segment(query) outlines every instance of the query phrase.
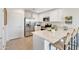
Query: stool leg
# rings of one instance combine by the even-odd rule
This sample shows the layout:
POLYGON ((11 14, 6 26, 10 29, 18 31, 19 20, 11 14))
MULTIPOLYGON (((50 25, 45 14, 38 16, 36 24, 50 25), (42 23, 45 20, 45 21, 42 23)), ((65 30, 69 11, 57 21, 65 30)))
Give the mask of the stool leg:
POLYGON ((70 50, 70 47, 68 47, 68 50, 70 50))
POLYGON ((76 46, 75 45, 75 39, 74 42, 74 51, 76 46))
POLYGON ((68 45, 70 45, 68 46, 68 50, 70 50, 70 46, 71 46, 70 43, 70 41, 68 45))
POLYGON ((51 42, 49 45, 49 50, 51 50, 51 42))
POLYGON ((71 40, 71 51, 72 49, 73 41, 72 43, 73 39, 72 37, 71 40))
POLYGON ((64 50, 66 50, 66 47, 64 43, 64 50))
POLYGON ((76 51, 78 47, 78 32, 76 35, 76 51))

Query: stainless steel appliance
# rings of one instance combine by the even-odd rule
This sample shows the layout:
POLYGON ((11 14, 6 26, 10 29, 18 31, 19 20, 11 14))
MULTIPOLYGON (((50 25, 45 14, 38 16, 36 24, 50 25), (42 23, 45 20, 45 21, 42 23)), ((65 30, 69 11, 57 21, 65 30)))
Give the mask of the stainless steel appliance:
POLYGON ((24 22, 24 36, 26 37, 27 36, 31 36, 33 34, 31 32, 35 31, 34 30, 34 29, 36 22, 32 20, 35 20, 33 19, 25 19, 24 22))

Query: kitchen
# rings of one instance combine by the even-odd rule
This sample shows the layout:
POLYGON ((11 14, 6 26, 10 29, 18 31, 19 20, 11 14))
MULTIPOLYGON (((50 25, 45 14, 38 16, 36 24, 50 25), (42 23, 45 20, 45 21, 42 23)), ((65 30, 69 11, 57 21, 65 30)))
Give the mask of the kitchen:
MULTIPOLYGON (((69 9, 65 10, 67 9, 63 9, 59 8, 61 9, 50 9, 46 11, 42 12, 39 13, 39 18, 37 18, 41 20, 39 26, 37 26, 35 27, 36 30, 36 27, 38 28, 35 32, 31 32, 33 33, 33 49, 36 50, 52 50, 50 49, 54 50, 58 50, 56 49, 61 50, 67 50, 65 49, 70 50, 77 50, 78 48, 78 37, 75 38, 77 39, 72 38, 76 36, 78 36, 78 22, 77 24, 72 21, 75 21, 71 19, 74 17, 76 17, 72 14, 73 12, 75 10, 78 10, 76 9, 69 9), (67 17, 71 18, 68 20, 70 21, 66 21, 66 19, 69 19, 67 17), (64 39, 67 40, 66 39, 68 40, 64 43, 64 39), (59 39, 63 39, 62 41, 63 41, 62 43, 61 40, 59 39), (67 32, 64 30, 69 30, 67 32), (75 30, 75 34, 73 33, 75 30), (54 35, 54 37, 52 36, 50 35, 54 35), (51 32, 53 33, 48 33, 51 32), (72 12, 71 10, 72 10, 73 10, 72 12), (71 16, 70 14, 71 12, 71 16), (70 36, 68 37, 66 36, 70 36), (65 37, 67 38, 63 38, 65 37), (74 30, 71 30, 72 29, 74 30), (43 30, 45 31, 42 31, 43 30), (46 35, 47 34, 49 35, 46 35), (55 39, 52 39, 53 38, 55 39), (57 42, 54 42, 55 41, 57 42), (54 45, 56 46, 53 46, 54 45), (65 47, 66 46, 68 47, 65 47)), ((76 21, 78 21, 77 18, 76 21)))
POLYGON ((79 17, 79 8, 6 8, 7 10, 7 23, 5 32, 7 33, 6 36, 6 42, 5 49, 9 50, 13 49, 11 50, 21 49, 22 51, 24 47, 24 50, 29 50, 29 49, 25 47, 29 46, 31 47, 30 50, 78 50, 79 45, 78 44, 79 40, 78 39, 79 36, 78 35, 79 19, 78 21, 79 17), (26 45, 27 40, 29 40, 28 42, 26 45), (24 40, 25 38, 29 38, 25 40, 24 40), (32 42, 30 44, 30 40, 32 42), (17 41, 15 44, 16 39, 17 41), (72 33, 75 32, 75 34, 72 33), (20 41, 20 42, 18 41, 19 39, 20 41), (75 40, 74 38, 75 36, 75 40), (65 43, 64 41, 65 39, 65 43), (30 38, 31 36, 31 39, 30 38))

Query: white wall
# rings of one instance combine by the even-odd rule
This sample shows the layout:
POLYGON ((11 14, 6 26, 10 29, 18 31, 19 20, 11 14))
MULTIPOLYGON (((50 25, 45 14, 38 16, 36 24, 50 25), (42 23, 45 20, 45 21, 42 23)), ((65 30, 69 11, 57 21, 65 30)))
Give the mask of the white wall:
POLYGON ((2 37, 2 21, 3 19, 2 16, 3 18, 2 13, 2 9, 0 7, 0 37, 2 37))
POLYGON ((8 17, 7 30, 6 29, 7 33, 7 40, 8 40, 16 38, 24 37, 24 10, 20 9, 17 9, 13 8, 15 9, 10 8, 8 10, 7 8, 8 17))
POLYGON ((2 9, 0 7, 0 50, 2 46, 2 9))
POLYGON ((3 25, 4 21, 4 17, 3 10, 4 9, 0 8, 0 48, 1 50, 3 46, 4 36, 4 32, 3 28, 4 24, 3 25))
POLYGON ((63 10, 63 17, 68 16, 72 16, 72 19, 73 23, 71 23, 77 26, 79 26, 79 8, 67 8, 63 10))

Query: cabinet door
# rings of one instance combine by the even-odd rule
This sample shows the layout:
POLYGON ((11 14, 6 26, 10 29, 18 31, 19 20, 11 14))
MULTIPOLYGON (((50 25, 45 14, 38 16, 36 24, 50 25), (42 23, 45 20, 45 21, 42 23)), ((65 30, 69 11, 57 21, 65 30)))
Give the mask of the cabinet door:
POLYGON ((7 11, 7 20, 8 18, 7 27, 7 40, 13 39, 17 38, 24 37, 24 11, 20 9, 12 8, 8 8, 7 11))
POLYGON ((63 21, 63 16, 62 18, 63 14, 63 9, 59 9, 52 11, 50 14, 50 21, 63 21))
POLYGON ((33 50, 44 50, 44 39, 40 37, 36 36, 38 35, 33 35, 33 50))

